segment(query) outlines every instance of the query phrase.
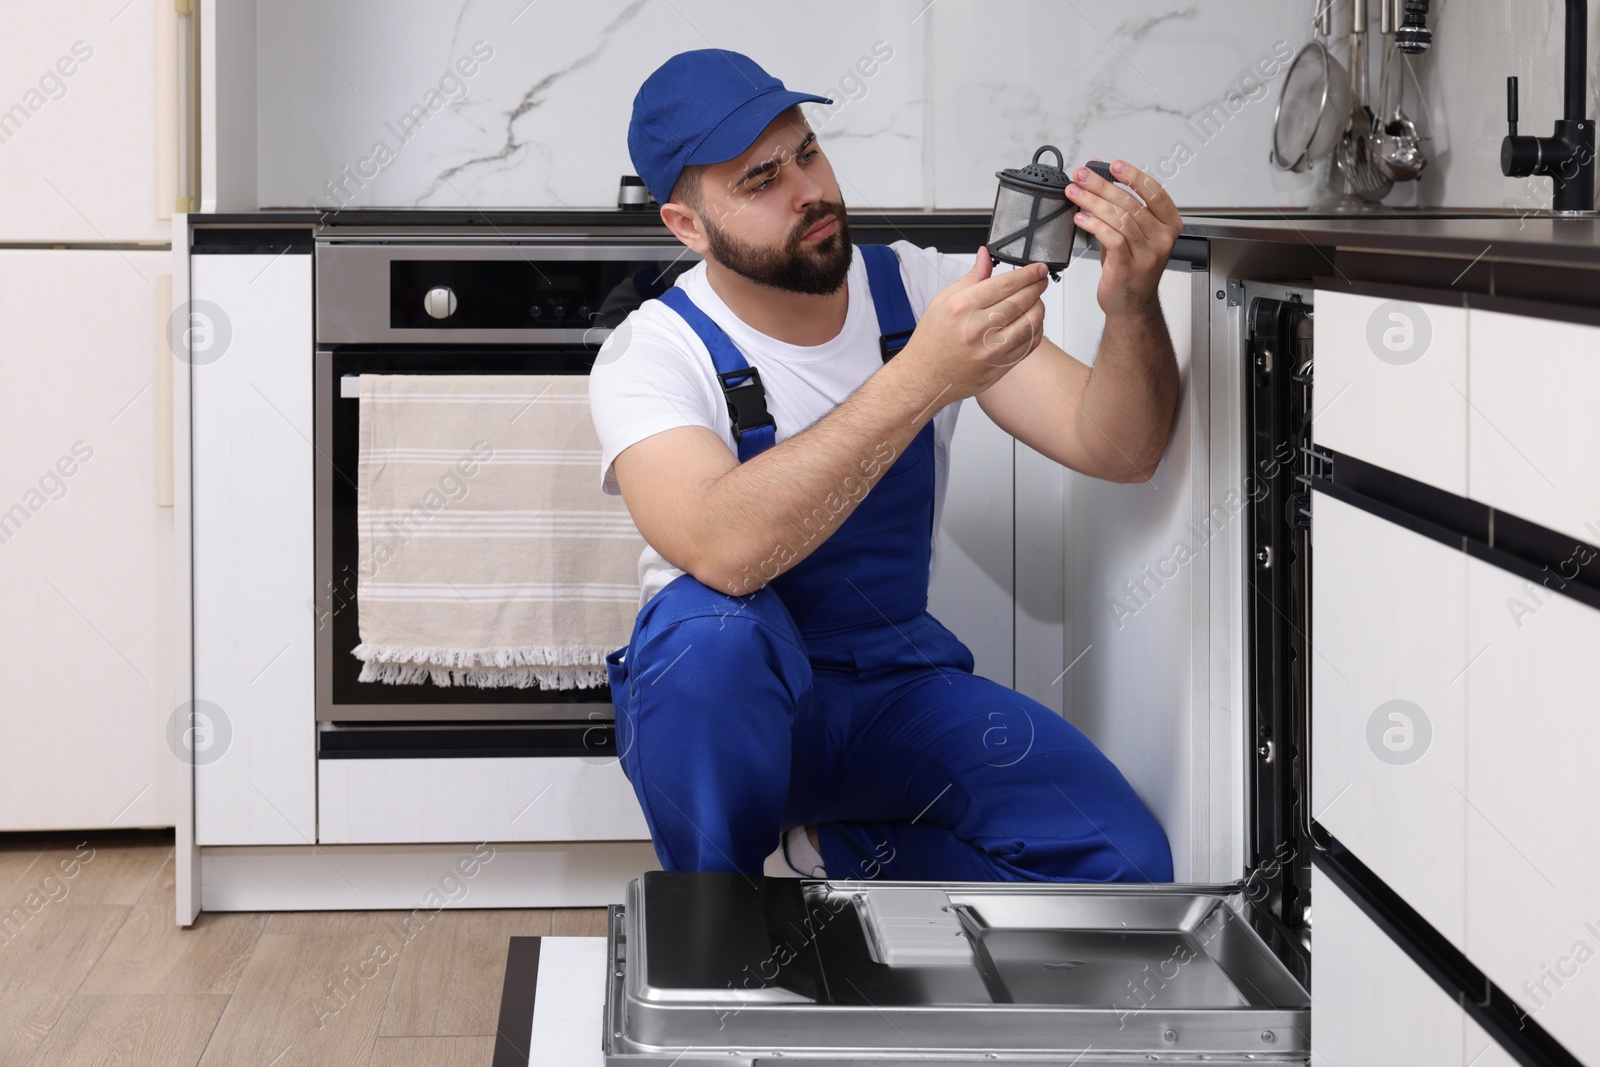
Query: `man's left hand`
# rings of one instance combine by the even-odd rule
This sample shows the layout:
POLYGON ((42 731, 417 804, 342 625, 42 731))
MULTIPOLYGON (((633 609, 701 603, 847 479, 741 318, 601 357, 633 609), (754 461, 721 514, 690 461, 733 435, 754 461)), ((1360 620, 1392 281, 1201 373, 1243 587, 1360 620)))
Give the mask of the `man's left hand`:
POLYGON ((1162 184, 1124 159, 1111 162, 1112 174, 1121 185, 1107 181, 1086 168, 1078 168, 1064 194, 1079 208, 1075 224, 1095 237, 1101 246, 1102 273, 1096 298, 1106 315, 1148 313, 1159 308, 1157 286, 1183 224, 1180 214, 1162 184))

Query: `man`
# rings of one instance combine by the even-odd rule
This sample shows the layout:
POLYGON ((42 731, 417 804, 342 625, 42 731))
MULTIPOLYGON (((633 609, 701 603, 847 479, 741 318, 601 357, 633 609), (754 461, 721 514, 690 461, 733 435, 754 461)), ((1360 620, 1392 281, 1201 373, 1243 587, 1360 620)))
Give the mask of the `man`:
POLYGON ((1170 849, 1161 828, 1121 774, 1076 728, 1039 703, 974 673, 972 652, 925 609, 950 438, 961 400, 971 397, 1014 438, 1082 473, 1128 483, 1149 479, 1167 445, 1179 385, 1155 289, 1182 222, 1161 185, 1122 160, 1112 170, 1144 200, 1082 169, 1067 192, 1103 251, 1099 304, 1107 320, 1093 371, 1042 337, 1045 268, 1036 265, 995 274, 986 250, 972 267, 908 243, 853 247, 837 179, 797 104, 828 98, 791 92, 747 56, 712 48, 673 56, 642 84, 628 133, 630 155, 672 233, 703 261, 634 312, 601 349, 591 376, 590 405, 602 446, 603 489, 621 493, 648 547, 641 559, 642 604, 628 645, 607 657, 623 768, 638 796, 663 868, 835 877, 958 880, 1172 880, 1170 849))

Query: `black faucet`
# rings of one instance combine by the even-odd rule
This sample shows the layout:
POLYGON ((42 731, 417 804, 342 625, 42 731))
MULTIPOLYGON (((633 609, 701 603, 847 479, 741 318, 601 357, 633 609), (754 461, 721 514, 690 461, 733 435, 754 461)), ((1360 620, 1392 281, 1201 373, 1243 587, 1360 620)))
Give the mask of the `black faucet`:
POLYGON ((1586 116, 1585 100, 1586 54, 1586 0, 1566 0, 1564 92, 1563 118, 1556 121, 1552 137, 1518 136, 1517 79, 1514 75, 1507 80, 1509 134, 1502 140, 1501 169, 1505 176, 1549 175, 1553 180, 1553 211, 1560 213, 1585 213, 1594 211, 1595 127, 1586 116))

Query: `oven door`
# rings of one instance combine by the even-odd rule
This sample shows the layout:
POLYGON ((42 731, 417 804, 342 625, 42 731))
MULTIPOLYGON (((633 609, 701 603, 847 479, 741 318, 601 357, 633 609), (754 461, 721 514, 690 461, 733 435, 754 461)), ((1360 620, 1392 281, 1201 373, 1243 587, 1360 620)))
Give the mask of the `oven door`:
POLYGON ((358 622, 358 538, 356 516, 356 480, 359 434, 359 376, 364 373, 401 374, 587 374, 595 358, 595 347, 578 344, 495 346, 440 344, 424 346, 339 345, 318 347, 315 353, 315 455, 316 677, 316 716, 319 723, 425 722, 459 724, 471 721, 607 722, 614 718, 609 686, 563 690, 434 685, 431 681, 402 684, 357 681, 362 663, 350 652, 360 641, 358 622))

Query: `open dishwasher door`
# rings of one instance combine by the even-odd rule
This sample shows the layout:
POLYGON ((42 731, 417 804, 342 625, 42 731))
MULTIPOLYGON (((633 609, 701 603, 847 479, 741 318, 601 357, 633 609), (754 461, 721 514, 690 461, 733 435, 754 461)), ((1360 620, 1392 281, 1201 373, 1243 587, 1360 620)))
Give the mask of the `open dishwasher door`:
POLYGON ((1308 1063, 1309 994, 1257 934, 1250 894, 1238 886, 836 881, 747 877, 739 874, 654 871, 630 883, 625 905, 610 909, 604 1048, 607 1064, 748 1065, 796 1061, 834 1064, 1023 1062, 1092 1065, 1156 1061, 1173 1064, 1308 1063))

